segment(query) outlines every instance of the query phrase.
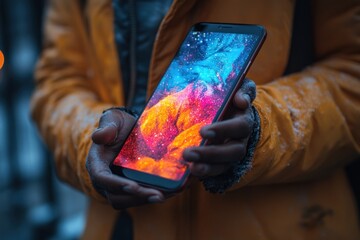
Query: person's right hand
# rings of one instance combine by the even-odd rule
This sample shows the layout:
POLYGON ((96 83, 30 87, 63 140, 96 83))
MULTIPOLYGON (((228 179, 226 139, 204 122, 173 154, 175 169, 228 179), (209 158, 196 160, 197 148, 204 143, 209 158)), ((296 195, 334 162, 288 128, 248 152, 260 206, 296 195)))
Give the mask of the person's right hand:
POLYGON ((113 161, 120 150, 120 147, 132 128, 135 122, 135 118, 126 112, 116 109, 108 110, 101 116, 98 129, 93 132, 92 137, 93 142, 88 155, 86 163, 86 167, 89 173, 93 185, 97 191, 107 198, 110 204, 116 209, 122 209, 142 205, 148 203, 155 203, 164 201, 165 197, 159 190, 144 187, 133 181, 113 174, 112 173, 109 167, 110 163, 113 161))

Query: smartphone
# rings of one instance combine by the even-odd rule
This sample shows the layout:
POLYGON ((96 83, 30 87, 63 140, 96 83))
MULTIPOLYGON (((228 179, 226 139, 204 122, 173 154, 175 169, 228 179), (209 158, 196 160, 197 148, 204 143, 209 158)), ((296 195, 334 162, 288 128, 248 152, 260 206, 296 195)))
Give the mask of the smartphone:
POLYGON ((198 23, 191 28, 141 114, 114 161, 110 165, 113 173, 134 180, 143 185, 169 192, 179 191, 184 185, 189 175, 189 169, 182 157, 184 149, 205 144, 199 133, 201 128, 221 119, 230 101, 241 84, 241 82, 260 48, 266 36, 264 27, 257 25, 251 25, 208 23, 198 23))

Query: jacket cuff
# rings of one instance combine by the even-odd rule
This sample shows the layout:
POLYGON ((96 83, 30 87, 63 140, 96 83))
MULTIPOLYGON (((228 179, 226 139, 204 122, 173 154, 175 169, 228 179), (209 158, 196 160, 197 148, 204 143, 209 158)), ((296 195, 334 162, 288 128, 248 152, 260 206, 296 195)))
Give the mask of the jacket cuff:
POLYGON ((220 175, 212 177, 208 177, 202 180, 204 186, 206 190, 212 193, 222 193, 232 186, 240 181, 242 177, 251 169, 252 165, 252 161, 257 143, 258 143, 260 135, 260 118, 258 113, 255 107, 252 107, 254 120, 254 126, 253 131, 248 142, 247 151, 245 156, 243 160, 235 163, 228 171, 220 175))

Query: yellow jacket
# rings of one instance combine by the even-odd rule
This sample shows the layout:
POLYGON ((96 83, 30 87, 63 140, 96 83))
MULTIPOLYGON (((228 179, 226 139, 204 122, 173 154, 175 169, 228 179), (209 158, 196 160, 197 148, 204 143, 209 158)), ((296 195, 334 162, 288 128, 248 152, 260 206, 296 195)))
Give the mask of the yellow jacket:
MULTIPOLYGON (((257 97, 254 103, 260 115, 261 135, 255 151, 252 169, 234 186, 224 194, 211 194, 205 191, 200 183, 194 183, 191 188, 161 204, 151 205, 130 209, 137 239, 360 239, 356 207, 342 167, 360 156, 360 5, 359 0, 312 0, 316 63, 295 74, 283 76, 288 59, 292 29, 292 21, 295 1, 283 0, 175 0, 159 29, 152 56, 149 77, 149 93, 153 90, 175 53, 190 26, 201 21, 217 22, 254 23, 264 25, 269 33, 267 39, 248 75, 258 84, 257 97)), ((113 11, 110 0, 88 0, 84 10, 76 0, 51 0, 46 19, 44 49, 36 72, 37 86, 32 101, 32 114, 46 142, 54 153, 58 174, 64 180, 92 197, 84 239, 105 239, 110 238, 114 221, 118 213, 105 203, 105 199, 94 190, 85 167, 85 161, 91 142, 90 135, 97 126, 102 111, 112 106, 124 105, 123 88, 113 30, 113 11)))

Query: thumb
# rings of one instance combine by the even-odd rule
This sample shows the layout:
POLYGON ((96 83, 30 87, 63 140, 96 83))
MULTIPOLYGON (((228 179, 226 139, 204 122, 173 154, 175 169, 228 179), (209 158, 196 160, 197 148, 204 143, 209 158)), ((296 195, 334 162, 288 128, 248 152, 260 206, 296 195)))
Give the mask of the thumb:
POLYGON ((92 135, 92 139, 95 144, 104 145, 112 145, 116 142, 118 135, 118 127, 114 122, 110 122, 104 126, 102 126, 95 130, 92 135))
POLYGON ((236 93, 234 99, 234 105, 240 109, 243 110, 245 110, 250 107, 252 102, 253 102, 256 97, 256 84, 252 80, 245 78, 247 79, 244 79, 243 83, 240 88, 236 93))

